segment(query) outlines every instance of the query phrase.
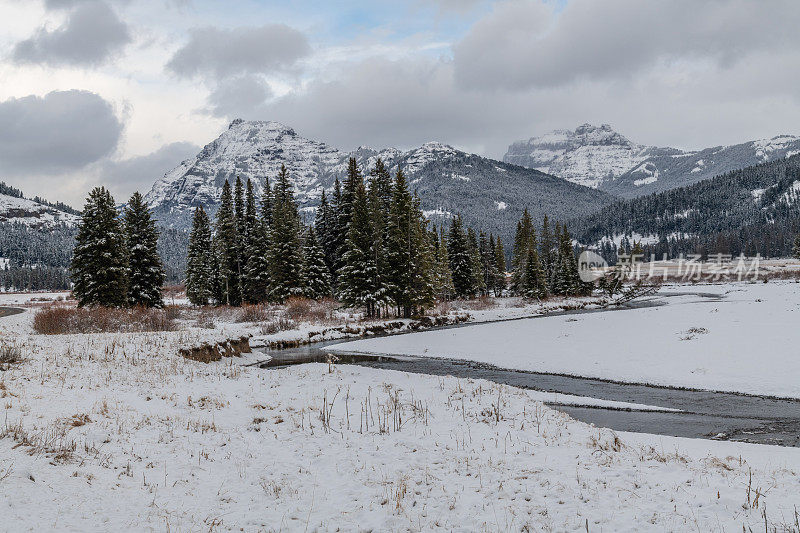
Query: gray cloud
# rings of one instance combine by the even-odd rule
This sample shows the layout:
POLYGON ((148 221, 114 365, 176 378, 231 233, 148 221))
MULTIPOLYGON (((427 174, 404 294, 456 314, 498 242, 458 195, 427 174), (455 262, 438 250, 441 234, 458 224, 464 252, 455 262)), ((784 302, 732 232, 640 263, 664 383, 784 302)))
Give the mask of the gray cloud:
POLYGON ((301 32, 283 24, 273 24, 260 27, 225 29, 210 27, 191 30, 189 41, 177 51, 167 64, 167 69, 180 77, 187 78, 201 76, 219 79, 226 77, 252 73, 268 73, 278 71, 285 71, 293 67, 297 61, 310 53, 311 49, 307 39, 301 32))
POLYGON ((32 95, 0 102, 0 146, 0 166, 6 174, 50 173, 71 171, 82 167, 112 153, 117 147, 123 127, 110 104, 96 93, 85 91, 53 91, 42 97, 32 95))
POLYGON ((19 63, 41 63, 51 65, 68 65, 93 66, 101 64, 121 50, 123 46, 132 40, 128 27, 105 2, 99 1, 79 2, 64 0, 49 0, 48 6, 53 8, 68 7, 75 4, 66 21, 63 25, 53 30, 42 27, 32 37, 16 44, 13 51, 13 59, 19 63))
POLYGON ((259 75, 246 75, 240 77, 232 78, 221 82, 211 94, 208 99, 210 108, 209 113, 214 116, 223 117, 249 117, 259 113, 265 102, 273 94, 269 86, 259 75))
POLYGON ((796 30, 800 20, 800 4, 791 0, 771 2, 768 9, 763 3, 744 0, 719 0, 704 2, 685 0, 646 2, 635 0, 571 0, 560 13, 555 13, 551 5, 529 0, 507 0, 496 5, 492 13, 474 25, 462 41, 453 46, 457 79, 464 87, 491 89, 521 89, 533 87, 552 87, 582 79, 613 79, 634 74, 660 63, 690 60, 707 60, 718 66, 729 67, 751 53, 788 47, 797 50, 800 46, 800 35, 796 30))
POLYGON ((176 142, 168 144, 149 154, 118 161, 104 160, 98 163, 95 168, 102 183, 123 195, 129 195, 138 190, 144 194, 152 186, 153 182, 175 167, 182 161, 195 155, 200 151, 201 147, 189 142, 176 142))
POLYGON ((418 59, 393 61, 377 58, 349 65, 328 82, 314 81, 303 90, 271 101, 244 118, 275 119, 295 127, 300 134, 349 150, 363 144, 379 148, 387 146, 409 148, 434 139, 499 159, 512 141, 560 128, 572 128, 585 122, 610 123, 620 132, 638 143, 694 148, 733 143, 785 133, 797 133, 800 120, 800 96, 795 89, 800 83, 800 56, 765 52, 743 60, 733 68, 699 66, 691 70, 651 70, 632 80, 589 80, 556 88, 537 88, 502 92, 464 88, 457 80, 453 62, 418 59))

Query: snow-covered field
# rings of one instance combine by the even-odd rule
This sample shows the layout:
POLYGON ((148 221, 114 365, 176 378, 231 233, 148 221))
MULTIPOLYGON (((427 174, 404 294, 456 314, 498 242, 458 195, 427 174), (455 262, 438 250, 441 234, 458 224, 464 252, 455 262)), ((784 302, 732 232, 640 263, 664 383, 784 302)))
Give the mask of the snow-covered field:
MULTIPOLYGON (((0 404, 5 408, 0 433, 0 530, 63 530, 72 531, 141 530, 350 531, 355 530, 538 531, 715 530, 764 529, 765 515, 769 528, 797 529, 795 507, 800 505, 800 453, 797 449, 619 433, 591 427, 541 404, 553 396, 477 380, 428 376, 342 365, 309 364, 271 371, 242 366, 258 356, 203 364, 179 357, 179 348, 222 334, 224 328, 172 332, 46 336, 31 334, 31 312, 0 319, 0 340, 19 347, 25 360, 0 373, 0 404)), ((566 403, 592 403, 590 399, 559 396, 566 403)), ((624 315, 624 310, 576 318, 624 315)), ((417 334, 380 340, 416 338, 417 334)))
POLYGON ((660 297, 667 305, 649 308, 549 317, 473 326, 456 330, 440 330, 386 338, 361 340, 335 345, 333 351, 412 355, 463 359, 490 363, 500 367, 550 373, 558 373, 630 382, 800 398, 800 326, 800 283, 774 281, 769 283, 735 283, 718 285, 674 286, 663 289, 660 297), (680 294, 687 291, 704 292, 721 298, 680 294))

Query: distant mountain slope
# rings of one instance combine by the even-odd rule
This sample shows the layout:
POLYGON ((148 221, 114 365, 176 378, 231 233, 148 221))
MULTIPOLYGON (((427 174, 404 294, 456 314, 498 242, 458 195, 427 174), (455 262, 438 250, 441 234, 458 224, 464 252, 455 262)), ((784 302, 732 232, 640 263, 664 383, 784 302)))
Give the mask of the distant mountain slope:
POLYGON ((79 218, 75 210, 61 204, 52 204, 37 197, 35 200, 25 199, 21 191, 0 182, 0 268, 0 289, 64 289, 69 287, 68 275, 66 269, 71 259, 74 235, 79 218))
POLYGON ((686 152, 679 155, 652 155, 635 167, 615 179, 605 181, 601 189, 619 196, 629 198, 666 190, 699 182, 721 174, 766 162, 782 159, 800 152, 800 137, 785 135, 773 137, 775 138, 747 142, 735 145, 708 148, 695 152, 686 152))
POLYGON ((728 172, 765 162, 777 160, 800 152, 800 137, 785 135, 728 146, 721 146, 695 151, 685 151, 673 148, 660 148, 636 144, 613 130, 609 125, 595 126, 584 124, 574 131, 558 130, 545 135, 513 143, 504 157, 504 161, 538 169, 574 182, 599 189, 624 198, 632 198, 692 184, 728 172))
POLYGON ((573 130, 556 130, 539 137, 533 137, 525 141, 518 141, 510 145, 503 161, 542 171, 588 187, 601 188, 606 181, 623 174, 653 156, 677 154, 682 152, 673 148, 658 148, 634 143, 612 129, 610 125, 604 124, 598 127, 590 124, 584 124, 573 130))
POLYGON ((0 194, 0 223, 15 223, 22 224, 31 228, 46 230, 60 225, 73 226, 79 221, 79 216, 30 200, 0 194))
POLYGON ((788 158, 745 168, 688 186, 615 203, 575 222, 576 238, 583 244, 596 244, 606 242, 619 243, 622 237, 628 236, 630 240, 641 240, 659 255, 666 252, 673 256, 679 253, 693 253, 699 251, 768 256, 788 256, 791 252, 792 244, 800 229, 800 154, 788 158))
POLYGON ((442 143, 432 142, 405 152, 392 148, 379 151, 363 147, 351 153, 340 151, 323 143, 303 138, 291 128, 275 122, 247 122, 237 118, 218 138, 208 145, 194 158, 183 162, 156 182, 146 198, 161 223, 173 228, 187 228, 195 206, 202 206, 212 212, 216 211, 223 182, 238 177, 253 179, 260 194, 264 177, 274 179, 282 163, 288 168, 300 207, 311 217, 323 189, 331 190, 336 177, 343 178, 349 157, 355 157, 366 175, 380 156, 393 173, 400 166, 406 174, 412 189, 418 190, 428 217, 439 222, 456 213, 461 213, 469 225, 501 235, 508 240, 523 209, 528 206, 536 218, 547 212, 553 218, 563 219, 594 211, 614 199, 605 193, 573 184, 538 171, 492 160, 463 152, 442 143))

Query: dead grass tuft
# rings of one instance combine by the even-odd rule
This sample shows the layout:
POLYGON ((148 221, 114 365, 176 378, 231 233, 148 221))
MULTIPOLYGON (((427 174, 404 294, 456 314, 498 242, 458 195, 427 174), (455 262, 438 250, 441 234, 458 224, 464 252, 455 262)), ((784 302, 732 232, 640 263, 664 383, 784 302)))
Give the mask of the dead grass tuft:
POLYGON ((59 306, 52 306, 38 311, 34 317, 33 327, 37 333, 47 335, 80 333, 81 334, 111 332, 138 332, 173 331, 177 329, 175 322, 176 309, 154 309, 139 307, 128 309, 108 308, 104 307, 84 308, 78 308, 59 306))

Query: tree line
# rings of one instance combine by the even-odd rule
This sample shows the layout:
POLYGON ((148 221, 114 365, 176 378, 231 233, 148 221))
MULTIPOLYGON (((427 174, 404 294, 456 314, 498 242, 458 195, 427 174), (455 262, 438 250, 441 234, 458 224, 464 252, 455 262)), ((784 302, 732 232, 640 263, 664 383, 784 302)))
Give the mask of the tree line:
MULTIPOLYGON (((213 221, 202 207, 196 208, 189 239, 186 275, 187 296, 195 305, 234 305, 282 302, 291 297, 322 298, 333 297, 349 307, 361 308, 367 317, 394 316, 408 317, 423 313, 439 300, 503 294, 506 289, 506 255, 501 238, 465 226, 461 216, 453 216, 447 228, 434 226, 424 217, 419 196, 411 193, 402 168, 393 177, 380 158, 365 176, 354 158, 350 159, 344 181, 336 179, 330 199, 324 190, 312 225, 302 223, 286 167, 282 167, 272 187, 267 177, 261 198, 256 197, 252 180, 223 183, 220 206, 213 221)), ((571 238, 565 226, 557 223, 552 233, 546 216, 540 243, 526 209, 517 228, 513 257, 512 292, 523 296, 544 298, 550 295, 583 294, 589 289, 580 282, 571 238)))

